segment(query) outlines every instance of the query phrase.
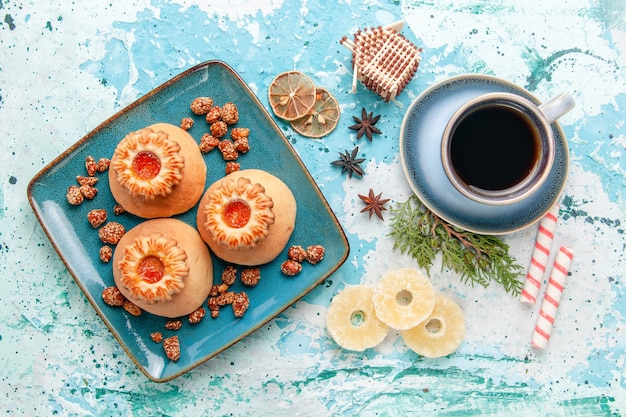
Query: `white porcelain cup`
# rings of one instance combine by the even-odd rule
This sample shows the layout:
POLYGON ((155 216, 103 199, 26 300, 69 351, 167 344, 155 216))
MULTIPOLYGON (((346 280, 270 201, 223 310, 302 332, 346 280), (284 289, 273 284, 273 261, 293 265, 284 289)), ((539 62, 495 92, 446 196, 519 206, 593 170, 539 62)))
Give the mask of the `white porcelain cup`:
POLYGON ((540 106, 523 97, 513 93, 498 92, 485 94, 468 101, 457 110, 449 120, 443 133, 441 148, 441 153, 444 170, 448 178, 457 190, 472 200, 485 204, 498 205, 514 203, 527 198, 542 185, 550 173, 555 158, 555 139, 550 124, 574 107, 574 100, 569 94, 564 93, 540 106))

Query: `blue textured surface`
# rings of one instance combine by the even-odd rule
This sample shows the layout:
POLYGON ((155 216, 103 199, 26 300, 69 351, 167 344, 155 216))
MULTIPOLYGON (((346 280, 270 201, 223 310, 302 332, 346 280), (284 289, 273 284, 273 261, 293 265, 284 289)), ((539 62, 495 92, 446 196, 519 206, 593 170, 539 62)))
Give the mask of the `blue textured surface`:
MULTIPOLYGON (((131 2, 18 2, 3 0, 0 6, 0 262, 3 286, 0 296, 0 406, 9 415, 123 415, 127 416, 252 415, 494 415, 609 416, 626 414, 625 328, 626 168, 626 5, 621 1, 551 0, 504 1, 462 0, 343 1, 243 0, 233 7, 225 0, 139 0, 131 2), (349 258, 335 274, 273 320, 232 347, 175 380, 158 385, 146 378, 135 366, 100 319, 52 247, 29 206, 26 191, 29 180, 57 156, 120 109, 186 69, 215 58, 231 64, 268 110, 267 86, 278 73, 297 68, 334 94, 343 110, 338 128, 320 141, 302 138, 283 121, 277 123, 312 175, 347 233, 351 250, 349 258), (569 145, 571 159, 554 244, 573 247, 575 256, 548 348, 538 353, 529 346, 539 306, 526 306, 494 285, 486 289, 465 286, 454 273, 434 267, 430 272, 434 287, 460 303, 468 326, 466 338, 455 355, 428 361, 410 352, 394 332, 378 347, 359 354, 340 349, 325 332, 325 312, 332 297, 346 285, 375 282, 387 269, 416 266, 414 261, 391 248, 388 212, 383 222, 359 212, 363 206, 357 196, 373 189, 395 204, 411 195, 399 157, 399 127, 411 102, 431 85, 465 72, 493 75, 525 88, 542 101, 568 90, 578 105, 559 121, 569 145), (338 42, 362 28, 388 24, 402 18, 406 22, 402 33, 424 50, 419 72, 397 99, 387 104, 360 85, 352 92, 351 53, 338 42), (384 132, 369 143, 347 128, 363 107, 382 116, 377 126, 384 132), (358 144, 366 176, 349 179, 329 163, 358 144)), ((537 230, 533 227, 504 236, 519 264, 527 266, 537 230)))

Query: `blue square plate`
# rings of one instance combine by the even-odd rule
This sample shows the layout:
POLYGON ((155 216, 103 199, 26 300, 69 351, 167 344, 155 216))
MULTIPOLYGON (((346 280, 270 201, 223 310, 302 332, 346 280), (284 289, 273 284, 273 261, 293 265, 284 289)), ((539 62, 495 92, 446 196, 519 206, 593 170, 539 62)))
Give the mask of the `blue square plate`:
MULTIPOLYGON (((107 120, 48 165, 31 180, 28 190, 30 204, 49 239, 86 297, 132 360, 148 378, 158 382, 168 381, 192 369, 240 340, 269 321, 331 275, 347 258, 349 251, 348 241, 337 219, 305 166, 266 110, 241 78, 227 65, 218 61, 209 61, 191 68, 145 95, 107 120), (163 327, 167 319, 144 312, 136 318, 122 309, 108 306, 102 301, 101 294, 105 287, 113 285, 111 264, 100 262, 99 249, 102 245, 97 232, 87 221, 87 213, 94 208, 106 208, 110 219, 122 223, 128 230, 143 220, 127 213, 115 217, 112 211, 115 202, 109 190, 107 173, 98 174, 98 196, 77 206, 69 205, 65 193, 78 175, 86 175, 85 160, 87 156, 110 158, 118 142, 128 133, 158 122, 164 122, 178 125, 183 117, 194 117, 195 123, 189 132, 197 141, 208 128, 203 116, 195 116, 188 107, 195 97, 211 96, 218 106, 231 101, 238 106, 240 118, 237 126, 250 128, 251 151, 239 157, 242 168, 263 169, 282 179, 292 190, 298 205, 295 229, 287 246, 319 244, 326 248, 325 259, 316 265, 305 264, 301 273, 295 277, 286 277, 280 271, 280 263, 287 258, 286 250, 274 261, 261 267, 261 282, 253 288, 243 287, 239 282, 232 287, 233 291, 245 291, 250 299, 250 306, 243 318, 235 319, 231 308, 223 308, 217 320, 208 315, 198 324, 191 326, 184 317, 182 329, 170 332, 163 327), (176 362, 169 361, 164 354, 163 346, 152 341, 148 335, 159 330, 165 338, 177 334, 181 344, 181 358, 176 362)), ((207 186, 225 175, 225 162, 217 149, 203 156, 208 167, 207 186)), ((225 264, 214 256, 214 282, 220 283, 225 264)), ((177 217, 195 227, 196 207, 177 217)))

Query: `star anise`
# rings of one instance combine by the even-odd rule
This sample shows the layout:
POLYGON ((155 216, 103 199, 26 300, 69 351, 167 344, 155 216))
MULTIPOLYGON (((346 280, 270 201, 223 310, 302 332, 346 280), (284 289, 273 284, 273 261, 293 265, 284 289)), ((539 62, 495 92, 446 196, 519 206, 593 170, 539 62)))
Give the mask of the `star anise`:
POLYGON ((373 112, 367 113, 366 108, 362 108, 361 117, 352 116, 356 124, 349 127, 349 129, 357 131, 357 139, 360 139, 364 134, 371 143, 373 134, 383 134, 380 130, 374 126, 380 119, 380 115, 373 116, 373 112))
POLYGON ((349 177, 352 178, 352 175, 355 174, 362 177, 364 173, 363 169, 361 168, 359 164, 365 161, 365 158, 356 158, 359 148, 355 147, 350 154, 346 149, 344 153, 339 152, 340 159, 331 162, 332 165, 342 166, 342 174, 347 172, 349 177))
POLYGON ((358 197, 367 205, 360 211, 363 213, 369 210, 369 218, 371 218, 373 214, 376 214, 380 219, 384 221, 382 211, 388 210, 383 206, 391 199, 382 199, 382 193, 375 195, 374 191, 371 188, 368 195, 366 196, 358 194, 358 197))

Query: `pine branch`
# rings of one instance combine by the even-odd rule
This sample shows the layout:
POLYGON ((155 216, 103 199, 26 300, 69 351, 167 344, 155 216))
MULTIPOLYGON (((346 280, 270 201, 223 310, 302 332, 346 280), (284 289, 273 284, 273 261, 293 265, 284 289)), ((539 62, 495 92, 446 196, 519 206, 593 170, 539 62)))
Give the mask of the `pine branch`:
POLYGON ((446 222, 430 211, 413 195, 406 201, 391 208, 391 231, 389 235, 394 239, 394 248, 414 258, 420 266, 429 271, 438 253, 442 254, 442 269, 447 267, 453 271, 461 274, 461 281, 472 286, 478 284, 487 287, 492 281, 502 285, 507 293, 517 295, 521 292, 522 284, 520 279, 523 269, 509 253, 509 246, 497 237, 465 231, 446 222))

